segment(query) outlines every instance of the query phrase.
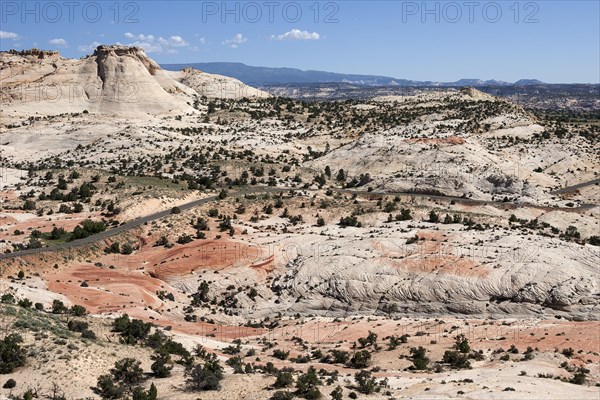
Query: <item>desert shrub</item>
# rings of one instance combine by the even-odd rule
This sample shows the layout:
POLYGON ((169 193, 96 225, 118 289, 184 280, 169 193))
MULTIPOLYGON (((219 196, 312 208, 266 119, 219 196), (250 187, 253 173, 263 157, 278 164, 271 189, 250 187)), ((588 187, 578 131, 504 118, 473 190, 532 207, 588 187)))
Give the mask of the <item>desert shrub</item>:
POLYGON ((156 378, 164 378, 170 376, 173 367, 170 365, 171 361, 169 353, 165 349, 161 349, 151 356, 153 362, 151 366, 151 370, 156 378))
POLYGON ((394 335, 393 335, 388 338, 388 349, 389 351, 394 350, 402 343, 399 337, 394 335))
POLYGON ((110 254, 119 254, 120 252, 120 244, 117 242, 113 242, 109 247, 105 248, 104 252, 110 254))
POLYGON ((400 221, 405 221, 412 220, 412 217, 410 209, 401 209, 400 214, 398 214, 395 216, 395 220, 400 221))
POLYGON ((163 349, 169 353, 169 354, 173 354, 182 356, 184 357, 191 356, 191 354, 181 343, 174 341, 173 340, 169 338, 162 344, 161 349, 163 349))
POLYGON ((314 367, 309 367, 308 371, 298 377, 296 384, 296 396, 311 400, 320 398, 321 394, 318 386, 322 384, 318 377, 316 371, 314 367))
POLYGON ((126 314, 116 319, 113 323, 113 330, 121 334, 121 341, 127 344, 134 344, 141 340, 145 339, 147 337, 152 325, 136 319, 130 320, 128 315, 126 314))
POLYGON ((366 394, 370 394, 376 391, 377 386, 375 380, 372 376, 371 372, 365 370, 361 370, 361 371, 355 374, 355 381, 357 385, 357 390, 361 393, 366 394))
POLYGON ((582 385, 586 383, 586 376, 588 372, 589 374, 589 370, 585 368, 578 368, 578 370, 577 371, 569 381, 569 382, 573 384, 582 385))
POLYGON ((33 304, 29 299, 25 298, 18 301, 18 305, 23 308, 31 308, 32 304, 33 304))
POLYGON ((55 299, 52 304, 52 313, 57 314, 63 314, 67 312, 68 310, 67 308, 61 300, 55 299))
POLYGON ((89 328, 89 324, 83 321, 74 320, 70 320, 69 322, 68 320, 67 326, 70 331, 76 332, 80 332, 80 333, 89 328))
POLYGON ((10 293, 4 293, 0 298, 0 302, 6 304, 14 304, 15 302, 15 297, 10 293))
POLYGON ((293 376, 291 372, 285 371, 279 371, 275 382, 272 387, 279 388, 283 388, 291 386, 294 382, 293 376))
POLYGON ((434 223, 438 223, 439 221, 439 216, 436 212, 432 210, 431 212, 430 210, 428 222, 434 223))
POLYGON ((291 400, 294 398, 294 394, 291 392, 281 391, 277 391, 273 393, 269 400, 291 400))
POLYGON ((134 249, 132 245, 129 243, 125 243, 121 248, 121 254, 126 255, 132 254, 134 249))
POLYGON ((25 350, 19 345, 23 341, 20 335, 14 333, 6 336, 0 341, 0 374, 7 374, 13 372, 17 368, 22 366, 25 364, 26 354, 25 350))
POLYGON ((167 300, 171 301, 175 301, 175 298, 173 294, 169 292, 163 291, 157 291, 156 293, 160 300, 164 301, 167 300))
POLYGON ((258 292, 255 287, 251 288, 247 294, 250 299, 255 300, 255 299, 258 295, 258 292))
POLYGON ((86 315, 87 313, 87 311, 85 307, 80 305, 73 305, 69 311, 70 314, 76 316, 80 317, 86 315))
POLYGON ((178 237, 177 242, 179 244, 185 244, 189 243, 193 241, 193 239, 190 235, 186 234, 183 234, 178 237))
POLYGON ((115 382, 113 378, 110 374, 106 374, 98 377, 96 386, 91 389, 102 398, 105 399, 120 399, 123 397, 125 390, 122 386, 115 382))
POLYGON ((420 240, 419 239, 418 235, 414 235, 416 236, 409 238, 406 240, 406 244, 409 245, 415 243, 416 243, 420 240))
POLYGON ((170 244, 168 239, 167 237, 163 235, 155 242, 154 246, 160 246, 169 247, 170 244))
POLYGON ((155 385, 152 383, 150 387, 147 391, 140 387, 137 387, 133 390, 132 395, 132 400, 156 400, 157 398, 158 393, 155 385))
POLYGON ((238 342, 231 345, 227 346, 221 350, 225 354, 232 355, 239 354, 241 351, 241 344, 242 343, 238 342))
POLYGON ((206 361, 204 365, 197 364, 193 366, 186 371, 186 382, 190 389, 197 391, 220 390, 220 382, 223 378, 223 370, 218 361, 215 359, 211 361, 206 361))
POLYGON ((460 351, 462 353, 469 353, 470 351, 470 346, 467 338, 463 335, 460 335, 456 337, 455 346, 456 350, 460 351))
POLYGON ((85 238, 91 235, 102 232, 106 229, 106 224, 100 221, 84 220, 78 225, 74 228, 71 236, 69 240, 74 240, 78 239, 85 238))
POLYGON ((371 359, 371 353, 367 350, 364 350, 354 353, 348 364, 349 367, 359 369, 365 368, 368 366, 371 359))
POLYGON ((346 217, 341 217, 338 225, 345 227, 351 226, 352 227, 361 227, 362 225, 358 220, 356 216, 350 216, 346 217))
POLYGON ((198 218, 197 222, 194 225, 195 229, 199 231, 208 231, 209 229, 209 227, 207 221, 203 218, 198 218))
POLYGON ((574 350, 571 348, 564 348, 561 353, 562 353, 565 357, 570 358, 574 355, 574 350))
POLYGON ((208 295, 210 290, 209 283, 203 280, 200 284, 198 288, 197 292, 192 295, 192 300, 191 305, 196 307, 202 305, 200 304, 205 303, 209 301, 208 295))
POLYGON ((343 391, 342 387, 338 385, 334 390, 330 393, 332 400, 342 400, 343 398, 343 391))
POLYGON ((523 355, 522 361, 528 361, 534 359, 534 351, 532 347, 527 347, 526 351, 524 353, 524 357, 523 355))
POLYGON ((318 216, 317 218, 316 225, 319 227, 321 227, 325 225, 325 221, 323 217, 322 216, 318 216))
POLYGON ((413 368, 417 370, 426 370, 430 360, 426 355, 427 350, 421 346, 417 348, 414 347, 409 350, 411 354, 413 363, 413 368))
POLYGON ((6 381, 2 387, 2 388, 7 389, 11 389, 16 387, 16 382, 15 380, 11 378, 6 381))
POLYGON ((448 364, 453 368, 462 369, 466 369, 471 368, 470 363, 468 360, 468 355, 460 353, 456 351, 446 350, 442 358, 442 362, 448 364))
POLYGON ((359 345, 363 348, 376 344, 378 336, 377 334, 371 331, 369 331, 367 337, 362 337, 358 339, 359 345))
POLYGON ((36 208, 36 203, 32 200, 28 199, 27 201, 26 199, 22 207, 23 210, 35 210, 36 208))
POLYGON ((565 232, 562 236, 567 240, 580 239, 581 235, 578 231, 576 227, 571 225, 566 228, 565 232))
POLYGON ((121 383, 130 391, 136 386, 142 382, 144 378, 143 371, 140 366, 141 362, 133 358, 125 358, 116 362, 114 366, 110 371, 111 374, 114 380, 121 383))
POLYGON ((97 336, 96 335, 92 330, 86 329, 81 332, 81 338, 95 340, 97 336))
POLYGON ((239 356, 229 358, 226 362, 226 364, 232 368, 234 372, 234 374, 240 374, 244 373, 244 368, 245 366, 243 361, 241 357, 239 356))
POLYGON ((289 355, 289 351, 284 351, 279 349, 275 349, 273 353, 273 357, 283 360, 287 359, 289 355))
POLYGON ((229 230, 232 228, 231 219, 227 218, 225 219, 219 223, 219 231, 222 232, 229 230))
POLYGON ((308 363, 311 361, 311 357, 308 355, 301 355, 299 356, 290 360, 296 363, 308 363))
POLYGON ((321 361, 325 363, 342 364, 343 364, 347 363, 350 357, 348 352, 343 350, 333 349, 329 351, 329 354, 324 357, 321 361))

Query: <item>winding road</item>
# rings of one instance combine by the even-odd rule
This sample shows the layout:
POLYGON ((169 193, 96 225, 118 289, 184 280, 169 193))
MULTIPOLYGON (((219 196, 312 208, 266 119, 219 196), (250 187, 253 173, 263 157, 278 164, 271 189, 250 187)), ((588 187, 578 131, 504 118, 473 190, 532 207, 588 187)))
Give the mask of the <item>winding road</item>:
MULTIPOLYGON (((0 254, 0 261, 3 260, 31 255, 70 249, 88 245, 108 238, 130 230, 149 222, 171 215, 172 209, 168 209, 129 221, 116 227, 88 237, 67 242, 49 247, 45 247, 34 249, 28 249, 10 253, 0 254)), ((196 200, 177 206, 181 211, 185 211, 218 200, 218 195, 196 200)), ((274 188, 261 188, 259 189, 244 189, 230 194, 230 196, 234 196, 275 192, 286 191, 290 189, 274 188)))
MULTIPOLYGON (((35 249, 28 249, 10 253, 0 254, 0 261, 32 255, 71 249, 95 243, 156 220, 169 216, 173 209, 168 209, 129 221, 109 230, 84 238, 49 247, 43 247, 35 249)), ((446 201, 454 201, 460 203, 474 205, 489 205, 545 208, 549 207, 526 203, 516 203, 473 199, 458 197, 412 192, 369 192, 346 189, 336 189, 339 193, 358 194, 378 196, 389 195, 408 196, 446 201)), ((253 195, 257 194, 286 192, 291 190, 304 191, 316 191, 320 189, 304 189, 288 188, 262 187, 260 188, 247 188, 228 194, 228 196, 253 195)), ((182 212, 217 200, 218 195, 196 200, 177 206, 182 212)), ((583 187, 600 183, 600 178, 551 192, 551 194, 558 194, 568 192, 583 187)), ((556 207, 557 211, 561 209, 572 211, 578 208, 562 208, 556 207)), ((579 208, 587 209, 596 205, 583 205, 579 208)))
POLYGON ((550 192, 550 194, 558 194, 567 193, 588 186, 600 184, 600 178, 593 180, 566 187, 550 192))

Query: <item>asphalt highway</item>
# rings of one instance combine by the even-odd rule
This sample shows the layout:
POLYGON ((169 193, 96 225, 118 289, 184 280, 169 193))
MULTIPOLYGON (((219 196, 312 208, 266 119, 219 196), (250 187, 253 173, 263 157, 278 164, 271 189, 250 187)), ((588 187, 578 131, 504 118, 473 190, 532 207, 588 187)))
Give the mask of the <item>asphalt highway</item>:
MULTIPOLYGON (((173 209, 168 209, 126 222, 118 226, 88 237, 63 243, 49 247, 22 250, 11 253, 0 254, 0 261, 15 258, 71 249, 95 243, 153 221, 169 216, 173 209)), ((475 205, 482 205, 487 204, 508 207, 525 207, 548 208, 544 206, 526 203, 517 203, 480 200, 432 194, 408 192, 369 192, 344 189, 339 189, 336 191, 349 194, 377 195, 393 195, 419 197, 475 205)), ((283 192, 292 190, 303 191, 316 191, 316 189, 302 189, 267 187, 249 188, 229 193, 228 196, 252 195, 283 192)), ((218 200, 218 195, 192 201, 178 206, 181 211, 185 211, 218 200)), ((590 181, 567 187, 551 192, 551 194, 560 194, 599 183, 600 179, 590 181)), ((584 205, 580 208, 590 208, 596 205, 584 205)), ((572 211, 577 208, 557 208, 572 211)))

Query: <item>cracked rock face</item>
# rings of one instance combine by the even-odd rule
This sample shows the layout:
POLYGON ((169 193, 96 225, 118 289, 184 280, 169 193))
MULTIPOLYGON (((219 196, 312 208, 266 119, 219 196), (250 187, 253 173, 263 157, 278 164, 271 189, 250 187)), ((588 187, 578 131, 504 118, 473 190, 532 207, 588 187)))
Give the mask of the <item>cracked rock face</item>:
MULTIPOLYGON (((540 237, 529 240, 521 237, 502 236, 486 238, 481 245, 480 239, 486 232, 476 236, 465 232, 454 232, 435 241, 406 245, 404 239, 393 235, 370 240, 356 227, 345 238, 336 240, 336 246, 310 245, 320 249, 318 256, 308 252, 287 263, 286 271, 272 284, 282 286, 285 300, 280 307, 290 311, 309 312, 338 316, 348 312, 370 314, 392 309, 401 314, 454 313, 482 316, 519 315, 559 315, 571 319, 593 319, 600 307, 598 272, 593 265, 598 258, 591 246, 581 249, 581 245, 540 237)), ((412 237, 413 232, 404 236, 412 237)))
POLYGON ((99 66, 98 70, 100 78, 103 82, 106 78, 105 73, 105 66, 109 61, 111 57, 130 57, 142 63, 142 64, 151 75, 155 75, 157 70, 161 70, 161 67, 154 61, 147 56, 142 48, 133 46, 133 47, 118 45, 109 45, 111 46, 102 45, 97 47, 92 57, 96 57, 97 62, 99 66))

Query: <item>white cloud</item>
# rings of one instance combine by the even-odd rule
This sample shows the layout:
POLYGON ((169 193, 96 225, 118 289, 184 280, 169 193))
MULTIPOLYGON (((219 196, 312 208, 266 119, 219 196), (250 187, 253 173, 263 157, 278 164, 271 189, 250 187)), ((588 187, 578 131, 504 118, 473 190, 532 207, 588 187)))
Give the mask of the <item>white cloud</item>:
POLYGON ((97 42, 92 42, 91 44, 87 45, 81 45, 77 47, 78 51, 85 53, 93 53, 96 49, 97 47, 101 45, 101 43, 97 42))
POLYGON ((151 42, 155 39, 153 35, 147 35, 141 34, 135 35, 129 32, 128 32, 123 35, 128 39, 134 39, 138 41, 146 41, 151 42))
POLYGON ((222 44, 227 45, 232 48, 238 48, 240 44, 246 43, 247 39, 242 34, 238 33, 231 39, 226 40, 222 42, 222 44))
POLYGON ((206 44, 207 42, 206 38, 205 37, 198 35, 200 34, 197 34, 193 35, 197 38, 201 45, 202 44, 206 44))
POLYGON ((19 38, 19 35, 13 32, 4 31, 0 31, 0 39, 11 39, 15 40, 19 38))
POLYGON ((188 44, 182 37, 178 36, 170 36, 170 37, 166 39, 162 37, 158 37, 157 42, 161 45, 167 47, 183 47, 188 46, 188 44))
POLYGON ((163 53, 164 49, 159 45, 155 43, 147 41, 144 42, 140 41, 136 41, 131 43, 127 43, 128 46, 133 46, 142 48, 147 53, 163 53))
POLYGON ((272 35, 270 39, 281 40, 320 40, 320 35, 316 32, 311 33, 306 30, 302 31, 298 29, 292 29, 292 30, 280 35, 272 35))
POLYGON ((48 41, 48 43, 55 46, 64 47, 68 47, 68 44, 66 40, 62 38, 56 38, 48 41))
MULTIPOLYGON (((131 40, 124 45, 131 46, 142 47, 146 53, 166 53, 170 54, 177 53, 177 48, 189 47, 189 43, 184 40, 181 36, 157 37, 151 34, 135 34, 127 31, 124 35, 125 38, 131 40)), ((78 51, 89 53, 93 52, 100 43, 96 42, 91 43, 93 44, 78 46, 78 51)), ((121 44, 119 41, 115 44, 121 44)))
POLYGON ((141 47, 148 53, 176 53, 175 47, 176 48, 186 47, 190 45, 180 36, 171 36, 166 38, 162 37, 155 37, 154 35, 136 34, 128 32, 124 34, 125 38, 135 40, 127 45, 141 47))

